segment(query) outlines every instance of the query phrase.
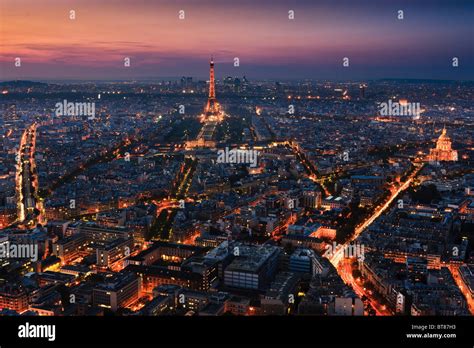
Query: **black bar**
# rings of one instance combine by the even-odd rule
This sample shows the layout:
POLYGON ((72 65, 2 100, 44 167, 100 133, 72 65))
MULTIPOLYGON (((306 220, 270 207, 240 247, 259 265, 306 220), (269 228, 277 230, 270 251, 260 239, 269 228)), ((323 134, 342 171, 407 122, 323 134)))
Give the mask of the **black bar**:
POLYGON ((11 345, 64 345, 110 345, 125 344, 135 346, 147 343, 156 343, 172 345, 188 345, 251 344, 265 345, 282 344, 288 345, 323 344, 333 346, 358 344, 383 346, 395 344, 433 346, 443 345, 472 347, 474 322, 473 317, 326 317, 306 316, 264 317, 141 317, 134 316, 119 317, 107 316, 103 317, 0 317, 1 338, 0 343, 1 348, 11 345), (47 338, 18 338, 19 326, 27 324, 31 325, 55 325, 55 340, 50 342, 47 338), (408 338, 406 334, 455 334, 456 338, 408 338))

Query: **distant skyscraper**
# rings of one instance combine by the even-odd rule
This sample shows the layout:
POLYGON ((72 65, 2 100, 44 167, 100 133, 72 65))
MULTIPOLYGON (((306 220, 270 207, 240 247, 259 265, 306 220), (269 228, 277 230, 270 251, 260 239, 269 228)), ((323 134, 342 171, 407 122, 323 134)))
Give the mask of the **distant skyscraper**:
POLYGON ((360 98, 363 99, 365 98, 366 86, 367 88, 366 84, 360 84, 359 87, 360 94, 360 98))
POLYGON ((187 88, 192 86, 192 77, 188 77, 184 76, 181 79, 181 85, 183 88, 187 88))

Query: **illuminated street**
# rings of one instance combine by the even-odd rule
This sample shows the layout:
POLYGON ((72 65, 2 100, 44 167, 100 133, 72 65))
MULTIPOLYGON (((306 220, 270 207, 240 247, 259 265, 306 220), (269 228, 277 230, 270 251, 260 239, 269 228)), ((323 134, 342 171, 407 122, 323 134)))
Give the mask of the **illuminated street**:
POLYGON ((457 285, 463 294, 467 302, 470 313, 474 315, 474 299, 468 289, 466 285, 462 279, 459 270, 459 266, 457 265, 449 265, 448 267, 457 285))
POLYGON ((24 132, 21 139, 20 148, 18 155, 17 180, 18 213, 19 221, 23 223, 27 226, 35 226, 36 223, 45 223, 42 213, 43 209, 41 201, 38 198, 38 192, 39 186, 35 161, 36 135, 37 124, 33 124, 24 132))

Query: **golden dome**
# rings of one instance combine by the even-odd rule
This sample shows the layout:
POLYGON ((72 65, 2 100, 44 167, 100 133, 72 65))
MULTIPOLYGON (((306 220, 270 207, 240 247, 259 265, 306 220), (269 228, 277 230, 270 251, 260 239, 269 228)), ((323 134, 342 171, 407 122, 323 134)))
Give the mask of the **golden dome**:
POLYGON ((439 138, 441 140, 445 139, 449 139, 448 135, 447 137, 447 132, 445 127, 444 127, 441 134, 439 138))

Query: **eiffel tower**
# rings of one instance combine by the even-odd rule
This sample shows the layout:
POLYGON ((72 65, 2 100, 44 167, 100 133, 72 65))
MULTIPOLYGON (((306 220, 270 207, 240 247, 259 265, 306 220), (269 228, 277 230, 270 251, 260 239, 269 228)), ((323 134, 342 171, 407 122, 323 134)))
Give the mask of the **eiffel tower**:
POLYGON ((211 56, 210 65, 210 74, 209 93, 208 100, 204 110, 204 121, 215 121, 220 122, 223 118, 223 113, 218 102, 216 98, 215 91, 215 82, 214 65, 214 61, 211 56))

